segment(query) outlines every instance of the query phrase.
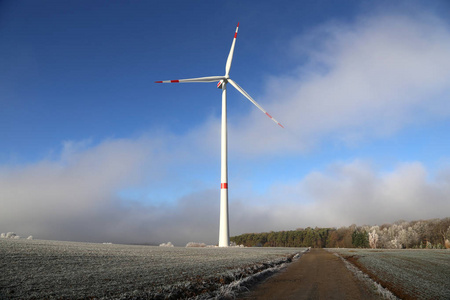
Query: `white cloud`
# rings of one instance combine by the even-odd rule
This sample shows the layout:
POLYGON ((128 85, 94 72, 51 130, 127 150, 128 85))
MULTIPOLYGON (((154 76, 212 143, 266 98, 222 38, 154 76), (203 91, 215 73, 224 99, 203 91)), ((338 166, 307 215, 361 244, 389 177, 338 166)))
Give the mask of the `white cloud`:
MULTIPOLYGON (((271 191, 266 197, 271 199, 261 206, 255 205, 246 205, 247 199, 231 205, 234 215, 230 216, 235 223, 232 228, 241 232, 280 230, 294 229, 300 227, 315 226, 324 227, 347 226, 354 223, 361 225, 366 224, 381 224, 403 219, 410 220, 447 217, 450 206, 448 199, 450 191, 450 177, 443 178, 437 175, 435 179, 427 179, 431 176, 420 162, 402 163, 390 172, 380 172, 367 162, 356 160, 349 163, 336 163, 330 166, 326 170, 312 172, 297 182, 285 185, 273 186, 271 191)), ((442 171, 449 173, 448 168, 442 171)))
MULTIPOLYGON (((18 167, 11 169, 0 169, 0 196, 2 203, 0 214, 0 228, 41 238, 104 242, 145 243, 157 244, 170 240, 176 245, 182 245, 192 240, 213 244, 217 242, 219 207, 219 189, 207 189, 191 192, 169 203, 152 204, 143 202, 123 201, 117 197, 117 191, 122 187, 140 183, 144 180, 154 179, 170 180, 170 174, 161 174, 157 170, 172 168, 172 162, 168 163, 161 148, 155 147, 149 139, 142 138, 135 140, 110 140, 96 145, 79 147, 75 144, 67 143, 62 151, 64 159, 53 161, 44 161, 32 166, 18 167)), ((444 168, 434 176, 427 171, 425 166, 418 162, 402 163, 390 172, 381 172, 365 161, 356 160, 349 163, 334 163, 324 170, 311 172, 304 177, 285 184, 274 184, 264 196, 247 189, 234 191, 236 196, 230 202, 231 234, 277 230, 286 230, 309 226, 340 226, 353 224, 379 224, 400 219, 414 219, 442 217, 450 210, 448 199, 450 192, 450 168, 444 168)), ((178 180, 172 186, 177 187, 178 180)))
POLYGON ((448 117, 450 113, 448 102, 450 98, 450 28, 447 22, 425 13, 418 13, 410 16, 399 14, 373 15, 360 18, 350 25, 333 22, 322 26, 293 40, 291 47, 292 53, 309 58, 309 62, 300 66, 290 75, 276 76, 268 79, 266 95, 261 103, 286 127, 285 131, 280 130, 254 109, 251 116, 231 128, 230 133, 234 142, 231 146, 234 151, 253 155, 257 153, 281 153, 285 151, 308 151, 324 138, 331 138, 352 144, 366 138, 390 135, 413 123, 432 121, 438 118, 448 117))
POLYGON ((215 232, 210 228, 215 225, 218 217, 218 202, 210 201, 219 191, 209 191, 191 192, 185 196, 167 203, 153 204, 146 203, 145 195, 139 202, 119 198, 120 191, 125 188, 146 186, 146 189, 158 188, 164 184, 169 189, 191 182, 190 173, 181 178, 177 168, 188 169, 190 164, 209 164, 207 156, 195 151, 186 151, 192 147, 191 141, 169 137, 153 137, 143 136, 135 139, 110 139, 97 144, 87 141, 76 142, 64 141, 60 156, 52 160, 48 159, 31 165, 8 167, 0 167, 0 196, 2 209, 0 211, 0 228, 10 229, 32 235, 37 238, 104 242, 159 243, 174 235, 173 243, 184 244, 190 240, 214 240, 215 232))

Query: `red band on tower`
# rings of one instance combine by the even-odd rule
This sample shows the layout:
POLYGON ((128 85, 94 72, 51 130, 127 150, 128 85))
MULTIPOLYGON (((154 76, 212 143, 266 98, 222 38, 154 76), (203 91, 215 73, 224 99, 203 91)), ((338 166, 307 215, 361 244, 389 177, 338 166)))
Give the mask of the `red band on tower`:
POLYGON ((221 189, 228 189, 228 183, 221 183, 221 189))

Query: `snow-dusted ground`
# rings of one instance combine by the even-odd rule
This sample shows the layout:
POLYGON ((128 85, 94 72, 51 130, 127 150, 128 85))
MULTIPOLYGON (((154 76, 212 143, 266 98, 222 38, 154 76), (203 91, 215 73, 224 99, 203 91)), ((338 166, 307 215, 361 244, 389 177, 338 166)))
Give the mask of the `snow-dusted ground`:
POLYGON ((329 249, 329 251, 337 253, 355 264, 377 282, 388 289, 400 298, 417 299, 450 299, 450 250, 419 249, 415 250, 411 249, 399 250, 373 249, 329 249))
POLYGON ((193 297, 201 294, 214 295, 225 285, 244 278, 278 266, 290 260, 295 253, 302 253, 306 249, 296 248, 194 248, 162 247, 83 243, 36 240, 18 240, 0 239, 0 299, 61 298, 116 298, 120 299, 137 298, 162 299, 166 298, 193 297))

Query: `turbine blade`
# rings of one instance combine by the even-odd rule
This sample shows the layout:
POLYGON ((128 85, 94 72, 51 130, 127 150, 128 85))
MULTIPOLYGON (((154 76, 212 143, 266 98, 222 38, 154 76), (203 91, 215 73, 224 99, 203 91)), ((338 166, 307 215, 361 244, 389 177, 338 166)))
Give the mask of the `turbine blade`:
POLYGON ((240 92, 257 107, 263 112, 271 119, 281 127, 284 128, 284 126, 282 125, 275 119, 266 111, 244 90, 240 87, 237 83, 230 79, 228 79, 228 82, 233 86, 240 92))
POLYGON ((238 22, 234 37, 232 44, 227 60, 226 65, 225 76, 228 76, 230 70, 233 57, 233 56, 235 45, 236 40, 239 26, 239 22, 238 22))
POLYGON ((186 79, 172 80, 159 81, 155 81, 155 83, 174 83, 193 82, 214 82, 219 81, 225 79, 225 77, 223 76, 211 76, 207 77, 191 78, 186 79))

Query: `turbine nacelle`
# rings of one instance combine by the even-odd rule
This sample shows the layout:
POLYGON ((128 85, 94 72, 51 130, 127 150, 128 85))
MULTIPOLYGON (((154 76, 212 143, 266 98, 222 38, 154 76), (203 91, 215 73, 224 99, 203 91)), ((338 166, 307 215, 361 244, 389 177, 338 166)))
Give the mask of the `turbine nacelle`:
POLYGON ((227 81, 226 79, 224 79, 220 80, 217 84, 217 88, 219 89, 222 89, 222 87, 225 82, 226 85, 227 81))

